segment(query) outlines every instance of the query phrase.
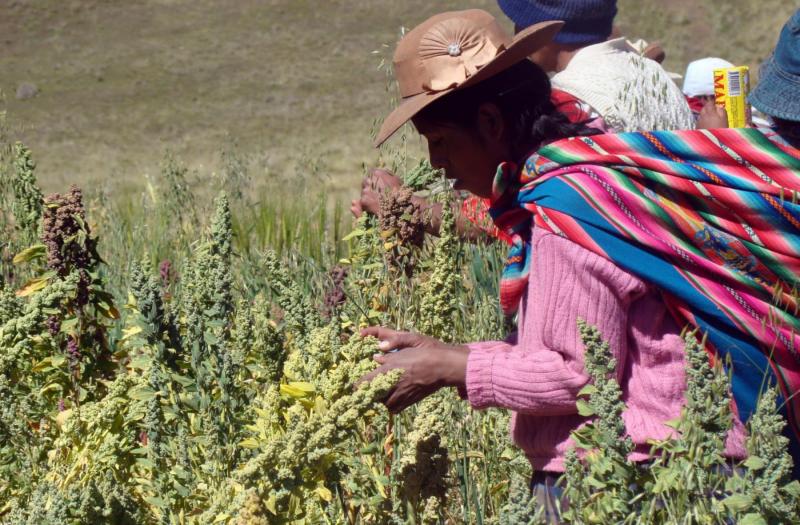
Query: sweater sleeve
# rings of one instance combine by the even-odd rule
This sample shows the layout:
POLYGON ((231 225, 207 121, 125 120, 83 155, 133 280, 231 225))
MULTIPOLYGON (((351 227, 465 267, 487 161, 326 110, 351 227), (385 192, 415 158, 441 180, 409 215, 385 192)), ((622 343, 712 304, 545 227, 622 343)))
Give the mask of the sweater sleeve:
POLYGON ((590 381, 583 362, 583 347, 577 325, 580 318, 598 327, 617 361, 617 378, 621 379, 627 353, 627 317, 629 304, 645 291, 644 283, 607 260, 561 237, 534 229, 534 253, 527 293, 521 306, 519 340, 514 344, 502 341, 470 343, 466 379, 467 398, 474 408, 501 407, 528 414, 544 416, 576 413, 577 392, 590 381))

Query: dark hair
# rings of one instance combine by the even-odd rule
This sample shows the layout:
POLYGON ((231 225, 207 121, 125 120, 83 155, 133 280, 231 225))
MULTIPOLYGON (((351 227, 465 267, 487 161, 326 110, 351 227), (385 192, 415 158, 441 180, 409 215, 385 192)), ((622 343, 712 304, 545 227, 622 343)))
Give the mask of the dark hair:
POLYGON ((543 143, 567 137, 593 135, 599 132, 587 127, 583 122, 573 123, 551 103, 551 86, 548 76, 541 68, 526 58, 517 64, 473 86, 456 91, 431 104, 413 119, 440 124, 448 124, 468 129, 475 129, 480 106, 486 103, 493 103, 498 106, 509 129, 509 138, 512 152, 518 160, 540 147, 543 143))
POLYGON ((772 117, 777 133, 794 147, 800 149, 800 122, 772 117))

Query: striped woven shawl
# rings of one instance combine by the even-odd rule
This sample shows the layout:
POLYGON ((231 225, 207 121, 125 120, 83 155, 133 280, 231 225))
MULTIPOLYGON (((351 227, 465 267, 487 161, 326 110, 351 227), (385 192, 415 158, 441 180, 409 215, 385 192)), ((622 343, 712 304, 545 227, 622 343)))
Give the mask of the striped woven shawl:
POLYGON ((800 428, 800 326, 797 291, 800 283, 800 151, 779 145, 755 129, 614 134, 562 140, 545 147, 527 159, 521 170, 509 163, 499 166, 490 213, 498 226, 513 238, 501 285, 501 303, 507 314, 516 311, 530 271, 530 221, 611 260, 619 266, 660 288, 668 307, 680 324, 694 326, 707 335, 713 351, 731 360, 733 393, 741 419, 749 420, 765 383, 777 384, 782 392, 782 408, 790 423, 796 466, 800 428))

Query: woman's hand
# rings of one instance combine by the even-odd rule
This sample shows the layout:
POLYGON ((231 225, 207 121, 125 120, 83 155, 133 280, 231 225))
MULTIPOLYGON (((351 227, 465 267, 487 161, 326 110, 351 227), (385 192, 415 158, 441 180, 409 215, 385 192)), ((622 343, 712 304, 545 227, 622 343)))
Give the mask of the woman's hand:
POLYGON ((444 386, 463 386, 465 382, 467 361, 469 351, 467 347, 447 344, 433 338, 410 332, 397 331, 381 327, 371 327, 361 331, 362 336, 373 336, 380 340, 379 347, 383 354, 378 354, 373 358, 381 365, 358 380, 357 384, 373 379, 377 375, 399 368, 405 371, 383 402, 391 412, 396 413, 421 400, 444 386))
POLYGON ((403 185, 401 179, 385 169, 374 168, 370 170, 368 177, 363 178, 360 198, 356 199, 351 202, 351 212, 357 218, 365 212, 371 213, 377 215, 380 208, 380 198, 385 192, 398 188, 403 185))
POLYGON ((725 109, 716 105, 713 99, 711 99, 704 105, 698 117, 696 125, 696 129, 707 129, 728 128, 728 123, 727 114, 725 109))

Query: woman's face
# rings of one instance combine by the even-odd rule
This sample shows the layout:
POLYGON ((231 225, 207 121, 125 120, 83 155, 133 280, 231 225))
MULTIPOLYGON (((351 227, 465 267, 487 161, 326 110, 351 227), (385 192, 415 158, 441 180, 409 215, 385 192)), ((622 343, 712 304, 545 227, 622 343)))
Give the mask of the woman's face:
POLYGON ((498 133, 479 124, 474 131, 449 124, 436 124, 415 120, 414 123, 419 133, 424 136, 428 143, 429 159, 433 167, 444 170, 446 178, 454 180, 453 189, 468 191, 477 196, 487 198, 491 197, 493 180, 498 164, 509 159, 509 149, 501 139, 502 133, 498 133))

